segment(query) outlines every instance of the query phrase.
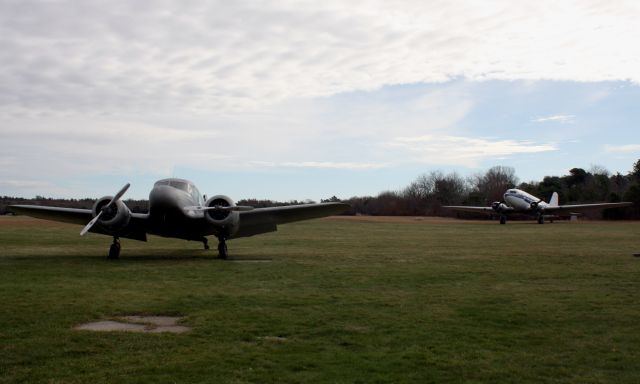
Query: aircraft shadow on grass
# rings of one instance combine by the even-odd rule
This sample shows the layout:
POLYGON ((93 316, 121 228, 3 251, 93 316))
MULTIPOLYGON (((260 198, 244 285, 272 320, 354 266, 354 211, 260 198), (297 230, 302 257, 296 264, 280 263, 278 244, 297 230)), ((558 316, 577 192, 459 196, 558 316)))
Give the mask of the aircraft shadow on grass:
MULTIPOLYGON (((121 261, 140 263, 159 261, 198 261, 209 262, 222 260, 218 258, 212 259, 209 254, 200 250, 181 250, 164 250, 159 252, 151 253, 144 252, 139 254, 128 255, 127 258, 121 261)), ((97 260, 101 260, 102 257, 94 255, 70 254, 67 252, 49 253, 46 255, 32 255, 26 256, 17 254, 13 255, 11 254, 3 255, 2 260, 9 261, 37 261, 44 262, 49 261, 59 263, 63 260, 68 261, 85 261, 88 263, 93 263, 97 260)), ((223 260, 229 262, 272 262, 271 258, 259 255, 246 254, 241 256, 229 257, 223 260)))

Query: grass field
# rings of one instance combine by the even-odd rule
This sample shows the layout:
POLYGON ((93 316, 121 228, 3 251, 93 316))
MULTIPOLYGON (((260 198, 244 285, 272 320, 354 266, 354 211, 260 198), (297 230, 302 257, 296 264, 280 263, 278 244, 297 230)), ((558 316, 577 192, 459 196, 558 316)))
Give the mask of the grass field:
POLYGON ((364 222, 326 219, 281 226, 278 233, 228 242, 232 258, 246 262, 218 261, 198 243, 152 237, 148 243, 123 240, 120 261, 106 261, 110 238, 97 235, 79 238, 79 227, 14 217, 1 217, 0 226, 0 383, 380 383, 385 382, 436 383, 640 383, 640 260, 631 255, 640 251, 640 223, 560 223, 541 225, 526 223, 434 223, 427 221, 364 222), (185 334, 96 333, 72 330, 76 324, 134 314, 184 315, 192 331, 185 334))

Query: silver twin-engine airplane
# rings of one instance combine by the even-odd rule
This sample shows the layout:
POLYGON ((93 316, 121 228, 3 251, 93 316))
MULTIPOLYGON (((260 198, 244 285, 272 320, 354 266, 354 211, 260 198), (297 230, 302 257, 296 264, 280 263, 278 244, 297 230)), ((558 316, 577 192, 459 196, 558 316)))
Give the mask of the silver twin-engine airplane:
POLYGON ((566 205, 559 205, 558 193, 554 191, 548 203, 524 191, 517 189, 508 189, 504 195, 504 202, 495 201, 490 207, 466 206, 442 206, 445 208, 458 211, 462 211, 478 213, 496 214, 500 215, 500 224, 505 224, 507 215, 513 213, 528 214, 536 216, 539 224, 543 224, 546 217, 554 217, 561 214, 570 214, 593 210, 630 206, 633 203, 627 202, 566 205))
POLYGON ((208 199, 202 196, 194 184, 187 180, 172 178, 157 181, 149 194, 149 213, 132 213, 121 199, 131 184, 127 184, 114 196, 106 196, 97 200, 91 209, 82 209, 29 205, 13 205, 8 207, 15 213, 44 219, 85 225, 79 235, 91 232, 112 236, 113 242, 109 251, 109 258, 119 258, 120 248, 119 237, 145 241, 148 234, 203 242, 205 249, 209 249, 207 236, 216 236, 219 242, 218 251, 221 258, 227 258, 227 249, 226 240, 276 231, 279 224, 328 216, 344 212, 349 206, 343 203, 328 203, 295 205, 266 208, 255 208, 247 206, 237 206, 232 199, 223 195, 217 195, 208 199))

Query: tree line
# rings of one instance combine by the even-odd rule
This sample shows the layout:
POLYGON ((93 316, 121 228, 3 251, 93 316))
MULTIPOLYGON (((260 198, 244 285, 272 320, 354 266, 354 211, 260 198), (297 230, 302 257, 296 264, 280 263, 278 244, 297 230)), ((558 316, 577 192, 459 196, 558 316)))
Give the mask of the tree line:
MULTIPOLYGON (((433 171, 420 175, 408 185, 396 191, 384 191, 375 196, 357 196, 342 200, 335 196, 320 201, 325 202, 341 201, 352 205, 347 214, 352 215, 419 216, 484 217, 471 213, 457 213, 441 208, 445 205, 465 205, 488 206, 495 201, 502 201, 502 196, 507 189, 515 187, 526 191, 547 201, 553 192, 559 192, 561 204, 630 201, 634 203, 632 207, 591 213, 591 217, 602 217, 612 219, 640 219, 640 160, 637 160, 630 172, 624 175, 619 173, 612 174, 602 167, 593 166, 588 170, 581 168, 571 168, 565 176, 546 176, 540 181, 520 182, 513 167, 495 166, 487 170, 468 177, 463 177, 456 173, 444 173, 440 171, 433 171)), ((2 196, 0 200, 0 215, 8 213, 7 206, 11 204, 31 204, 78 208, 91 208, 96 199, 53 199, 40 196, 30 199, 2 196)), ((238 205, 248 205, 256 208, 306 203, 314 203, 310 200, 281 202, 269 200, 244 199, 237 202, 238 205)), ((148 212, 148 201, 128 199, 124 201, 132 212, 148 212)))

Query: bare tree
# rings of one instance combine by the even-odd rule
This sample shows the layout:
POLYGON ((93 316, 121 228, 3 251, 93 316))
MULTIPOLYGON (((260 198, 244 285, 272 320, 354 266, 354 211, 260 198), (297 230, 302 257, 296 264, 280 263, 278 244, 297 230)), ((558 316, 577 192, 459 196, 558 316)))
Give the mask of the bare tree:
POLYGON ((438 203, 445 205, 460 204, 468 192, 467 184, 463 178, 456 173, 452 173, 435 180, 434 186, 434 196, 438 203))
POLYGON ((514 168, 505 166, 494 166, 483 174, 479 174, 473 177, 470 182, 473 186, 474 192, 477 192, 482 198, 485 204, 489 204, 493 201, 500 201, 505 191, 516 186, 518 181, 514 168))
POLYGON ((608 169, 606 167, 599 165, 594 165, 592 164, 590 168, 589 172, 594 175, 600 175, 604 176, 609 177, 610 173, 608 169))

